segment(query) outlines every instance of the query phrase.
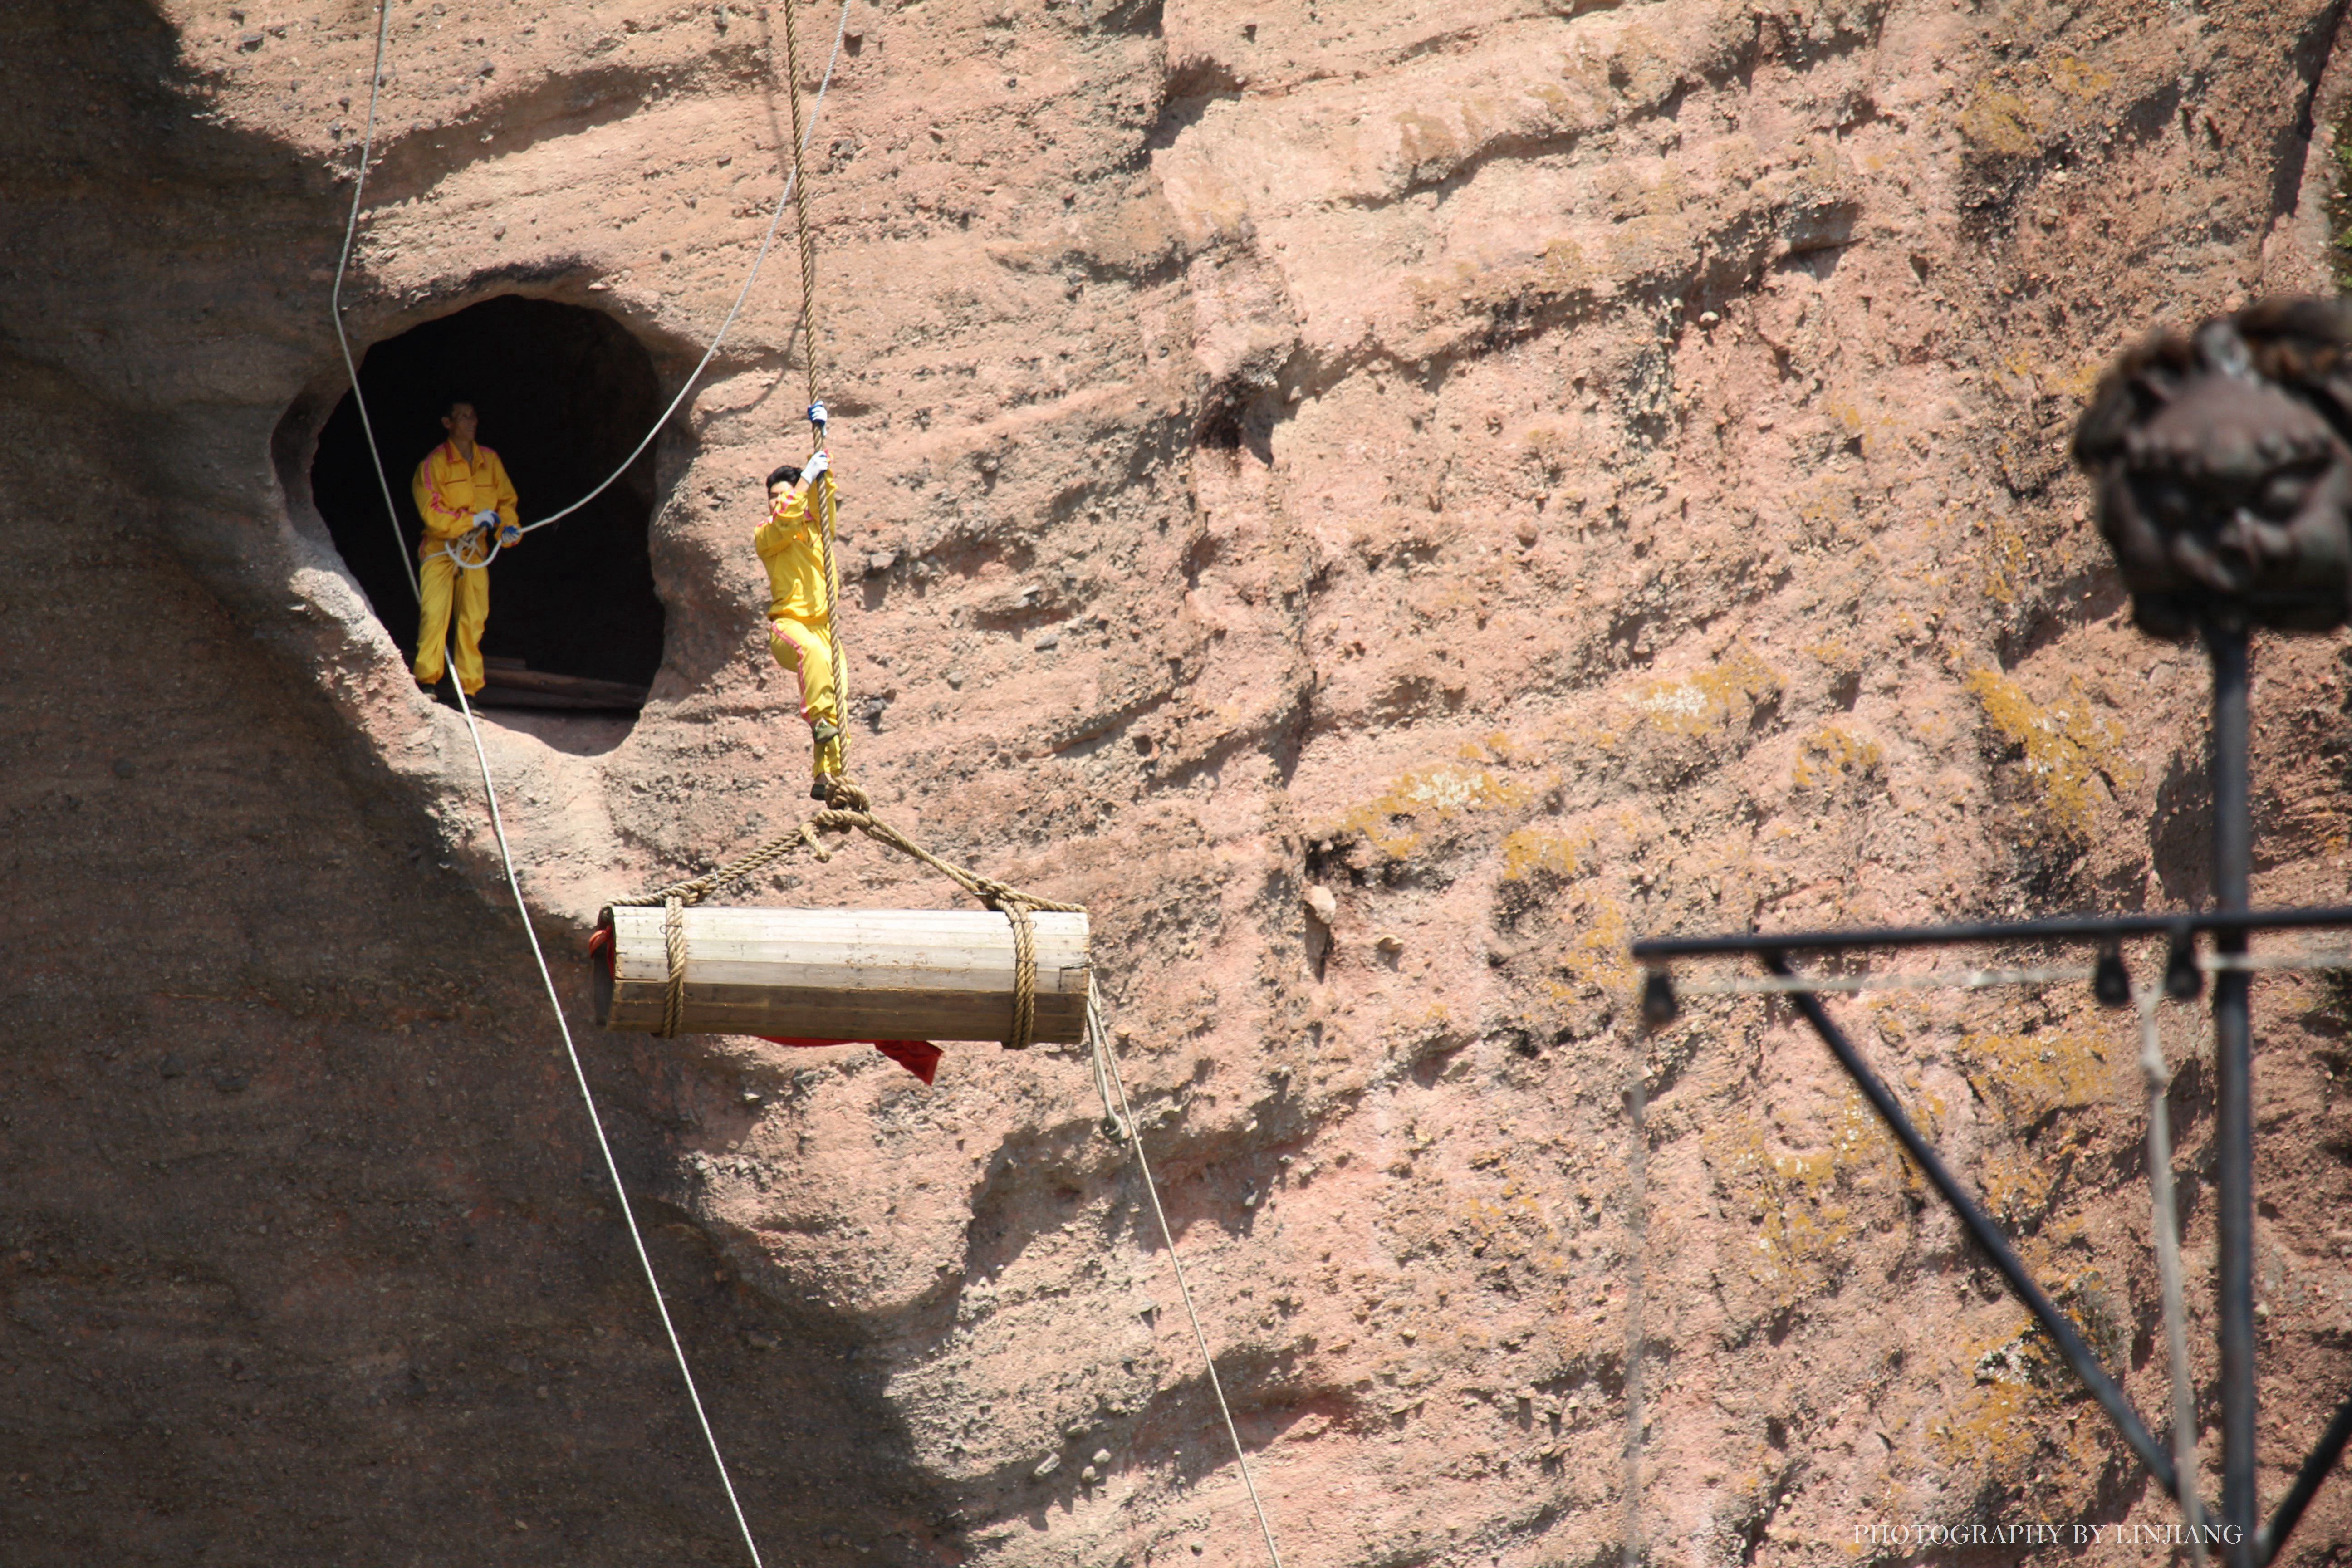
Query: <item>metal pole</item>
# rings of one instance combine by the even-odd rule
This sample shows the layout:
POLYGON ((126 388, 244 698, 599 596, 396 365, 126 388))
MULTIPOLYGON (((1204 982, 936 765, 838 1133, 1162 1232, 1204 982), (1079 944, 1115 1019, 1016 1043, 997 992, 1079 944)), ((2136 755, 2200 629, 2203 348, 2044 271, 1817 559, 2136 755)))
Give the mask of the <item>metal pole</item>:
POLYGON ((2347 1445, 2352 1443, 2352 1397, 2347 1397, 2338 1407, 2331 1422, 2263 1531, 2255 1559, 2259 1568, 2271 1563, 2294 1531, 2309 1502, 2341 1458, 2347 1445))
MULTIPOLYGON (((2171 1461, 2070 1320, 2053 1303, 1998 1228, 1927 1143, 1880 1077, 1869 1067, 1813 993, 1796 990, 1789 997, 1830 1049, 1890 1131, 1945 1202, 2108 1415, 2129 1447, 2168 1495, 2179 1496, 2181 1482, 2171 1461)), ((1765 964, 1777 976, 1793 974, 1784 955, 1767 953, 1765 964)))
MULTIPOLYGON (((2256 1562, 2256 1434, 2252 1232, 2252 1131, 2248 973, 2233 967, 2215 975, 2213 1004, 2217 1059, 2217 1214, 2224 1552, 2229 1568, 2252 1568, 2256 1562)), ((2249 635, 2242 618, 2207 623, 2205 630, 2214 680, 2210 762, 2214 819, 2214 893, 2218 910, 2233 912, 2248 908, 2251 865, 2251 821, 2249 790, 2249 635)), ((2216 934, 2216 949, 2222 954, 2244 953, 2247 944, 2243 931, 2216 934)))

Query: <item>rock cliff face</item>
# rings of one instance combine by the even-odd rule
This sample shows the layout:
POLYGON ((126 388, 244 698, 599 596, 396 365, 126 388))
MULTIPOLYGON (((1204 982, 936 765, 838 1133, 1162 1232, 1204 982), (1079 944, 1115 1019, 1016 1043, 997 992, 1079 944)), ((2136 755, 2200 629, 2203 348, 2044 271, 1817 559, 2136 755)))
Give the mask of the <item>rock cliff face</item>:
MULTIPOLYGON (((1625 1530, 1628 1346, 1644 1344, 1637 1529, 1654 1563, 1900 1561, 1863 1534, 1924 1520, 2162 1524, 2167 1511, 1800 1026, 1761 999, 1702 1000, 1664 1034, 1640 1032, 1623 943, 1647 932, 2182 904, 2202 897, 2202 661, 2131 633, 2063 442, 2103 362, 2151 325, 2329 280, 2341 5, 2326 0, 1786 0, 1782 3, 855 0, 812 153, 815 355, 844 482, 855 771, 890 816, 959 860, 1089 907, 1127 1072, 1242 1438, 1292 1566, 1613 1563, 1625 1530), (1646 1192, 1633 1191, 1625 1094, 1648 1090, 1646 1192)), ((320 437, 346 386, 328 309, 375 34, 365 5, 30 0, 0 17, 0 318, 7 1065, 0 1092, 0 1521, 10 1564, 740 1561, 502 889, 464 726, 420 695, 312 499, 320 437)), ((870 1054, 604 1037, 574 1016, 754 1525, 773 1562, 1248 1563, 1262 1550, 1147 1206, 1075 1054, 959 1047, 930 1090, 870 1054)), ((674 395, 742 285, 780 183, 787 90, 776 6, 399 0, 348 305, 361 347, 508 294, 597 310, 628 331, 674 395)), ((801 295, 789 235, 656 449, 647 547, 666 632, 651 701, 637 721, 492 713, 484 731, 533 918, 582 1013, 581 938, 601 901, 730 854, 805 809, 804 731, 760 644, 759 480, 803 451, 801 295)), ((1839 1008, 2151 1414, 2166 1402, 2130 1026, 2065 988, 1872 994, 1839 1008)), ((2352 1378, 2344 994, 2285 976, 2259 986, 2264 1495, 2271 1499, 2352 1378)), ((2347 831, 2342 647, 2321 638, 2257 651, 2260 899, 2341 899, 2347 831)), ((2186 1014, 2167 1021, 2210 1415, 2208 1047, 2186 1014)), ((924 905, 952 890, 862 848, 748 890, 767 902, 924 905)), ((2290 1560, 2344 1562, 2352 1492, 2336 1482, 2290 1560)), ((812 91, 839 12, 795 13, 812 91)))

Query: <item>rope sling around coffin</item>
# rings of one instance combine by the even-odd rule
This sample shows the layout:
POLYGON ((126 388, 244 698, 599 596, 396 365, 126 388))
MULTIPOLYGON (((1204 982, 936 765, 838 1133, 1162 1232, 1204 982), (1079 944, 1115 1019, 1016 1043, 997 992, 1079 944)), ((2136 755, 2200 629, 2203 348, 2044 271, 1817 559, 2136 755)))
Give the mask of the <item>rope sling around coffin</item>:
POLYGON ((999 1038, 1007 1048, 1083 1040, 1090 981, 1089 929, 1086 910, 1013 887, 940 858, 873 813, 865 791, 845 779, 835 785, 835 802, 723 867, 610 905, 600 913, 593 976, 595 1017, 607 1029, 674 1037, 681 1033, 793 1034, 862 1037, 999 1038), (1003 918, 965 911, 698 910, 703 900, 804 849, 824 862, 833 854, 817 835, 858 833, 939 871, 1003 918))

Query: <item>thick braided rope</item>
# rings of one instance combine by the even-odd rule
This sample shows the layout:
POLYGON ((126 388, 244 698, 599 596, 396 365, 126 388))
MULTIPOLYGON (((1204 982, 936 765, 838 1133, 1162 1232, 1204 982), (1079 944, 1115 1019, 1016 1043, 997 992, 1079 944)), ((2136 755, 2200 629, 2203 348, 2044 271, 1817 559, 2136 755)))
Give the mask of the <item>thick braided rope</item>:
MULTIPOLYGON (((790 0, 783 5, 793 167, 793 189, 803 296, 802 321, 807 405, 814 406, 819 400, 815 313, 815 253, 807 205, 808 182, 804 171, 806 139, 802 131, 799 73, 794 16, 797 5, 790 0)), ((849 757, 849 698, 845 677, 845 661, 836 626, 840 607, 840 579, 835 551, 837 513, 834 486, 828 477, 812 487, 820 550, 828 596, 824 626, 838 733, 835 744, 840 773, 845 773, 849 757)))
POLYGON ((1026 1049, 1034 1040, 1034 1001, 1036 973, 1034 933, 1027 910, 1015 901, 998 906, 1012 926, 1015 952, 1015 994, 1011 1032, 1002 1043, 1006 1049, 1026 1049))
POLYGON ((986 906, 1005 915, 1013 933, 1015 960, 1013 1014, 1004 1047, 1021 1050, 1034 1043, 1037 969, 1034 930, 1028 917, 1031 911, 1085 913, 1084 906, 1054 900, 979 874, 933 854, 892 825, 870 813, 868 797, 859 786, 844 779, 836 787, 835 798, 850 804, 816 812, 786 832, 772 837, 737 859, 704 874, 614 902, 614 907, 664 906, 668 978, 662 1037, 675 1037, 682 1022, 686 966, 682 911, 716 891, 764 870, 803 846, 824 860, 831 856, 816 837, 819 832, 858 832, 940 872, 986 906))
POLYGON ((814 248, 807 215, 806 183, 804 175, 805 137, 803 130, 794 5, 783 6, 793 170, 793 190, 802 282, 807 402, 814 405, 819 398, 814 348, 814 248))
MULTIPOLYGON (((835 486, 829 472, 814 486, 820 514, 818 536, 827 594, 827 608, 824 624, 832 678, 836 721, 835 752, 843 774, 848 766, 850 707, 845 677, 845 661, 837 629, 841 598, 840 579, 834 545, 837 514, 835 486)), ((836 792, 840 774, 835 774, 836 792)))
POLYGON ((666 899, 665 942, 668 974, 663 1026, 659 1032, 662 1037, 676 1037, 682 1021, 686 976, 686 946, 683 921, 683 901, 676 897, 666 899))

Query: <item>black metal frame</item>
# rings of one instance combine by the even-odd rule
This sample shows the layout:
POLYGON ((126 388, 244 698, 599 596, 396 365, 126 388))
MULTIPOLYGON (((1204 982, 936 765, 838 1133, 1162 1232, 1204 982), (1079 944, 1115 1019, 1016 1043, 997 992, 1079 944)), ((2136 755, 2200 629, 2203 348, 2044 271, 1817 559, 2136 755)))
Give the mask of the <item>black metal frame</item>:
MULTIPOLYGON (((2194 996, 2201 987, 2193 949, 2198 933, 2210 934, 2219 955, 2243 955, 2252 931, 2352 927, 2352 906, 2255 911, 2247 908, 2251 860, 2247 629, 2226 620, 2204 627, 2214 676, 2211 772, 2215 823, 2215 909, 2201 913, 2066 917, 2022 921, 1651 939, 1633 943, 1632 956, 1649 966, 1643 1007, 1653 1023, 1671 1018, 1676 1005, 1665 964, 1676 958, 1753 954, 1773 975, 1795 979, 1787 956, 1794 952, 1839 952, 1860 948, 2027 942, 2091 942, 2101 952, 2096 994, 2110 1005, 2128 998, 2117 949, 2126 937, 2161 934, 2170 939, 2166 987, 2176 997, 2194 996)), ((2250 973, 2225 965, 2215 976, 2212 1000, 2217 1047, 2217 1211, 2223 1501, 2207 1516, 2220 1521, 2223 1559, 2230 1568, 2267 1568, 2352 1438, 2352 1396, 2347 1397, 2267 1523, 2256 1528, 2250 973)), ((1800 987, 1788 995, 2058 1349, 2152 1477, 2177 1500, 2182 1486, 2172 1460, 2074 1327, 2042 1289, 1989 1215, 1960 1184, 1828 1013, 1815 991, 1800 987)))

